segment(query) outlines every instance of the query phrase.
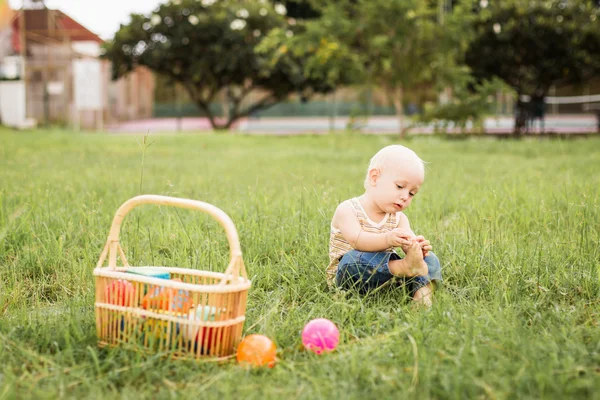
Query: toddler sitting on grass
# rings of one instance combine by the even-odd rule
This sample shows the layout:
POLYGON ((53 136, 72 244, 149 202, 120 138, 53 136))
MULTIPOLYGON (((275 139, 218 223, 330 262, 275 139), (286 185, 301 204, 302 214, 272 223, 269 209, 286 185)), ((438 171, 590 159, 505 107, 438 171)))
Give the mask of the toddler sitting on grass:
POLYGON ((329 283, 344 288, 354 287, 363 293, 377 288, 396 278, 405 284, 413 300, 427 306, 432 305, 433 282, 442 279, 439 259, 431 252, 432 246, 424 237, 415 235, 411 229, 409 221, 403 211, 409 207, 413 198, 419 190, 424 180, 424 162, 411 150, 401 145, 391 145, 380 150, 371 160, 364 183, 365 193, 360 196, 344 201, 338 206, 332 219, 329 246, 330 263, 327 269, 327 276, 329 283), (403 259, 395 251, 395 247, 400 247, 406 255, 403 259))

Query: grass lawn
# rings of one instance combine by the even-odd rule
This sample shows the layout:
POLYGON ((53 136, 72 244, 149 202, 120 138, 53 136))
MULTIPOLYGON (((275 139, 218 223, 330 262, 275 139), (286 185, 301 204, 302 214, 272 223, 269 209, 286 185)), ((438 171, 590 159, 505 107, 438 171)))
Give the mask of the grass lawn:
MULTIPOLYGON (((287 137, 260 137, 217 135, 150 136, 151 146, 146 149, 142 175, 142 135, 111 136, 47 131, 19 133, 0 129, 0 398, 242 398, 246 399, 529 398, 600 398, 600 138, 577 140, 513 140, 474 139, 450 141, 424 136, 404 142, 429 163, 425 183, 407 214, 415 231, 430 239, 442 263, 445 283, 430 311, 417 310, 397 291, 384 291, 368 297, 331 291, 325 283, 329 221, 338 202, 360 194, 368 160, 380 147, 397 142, 395 137, 350 135, 287 137), (240 235, 245 262, 252 280, 244 331, 269 335, 278 345, 279 364, 272 370, 245 370, 232 362, 220 365, 182 361, 119 349, 99 349, 96 345, 93 269, 103 248, 114 213, 122 202, 143 192, 197 199, 217 205, 232 217, 240 235), (315 317, 328 317, 340 327, 342 342, 335 353, 319 357, 301 350, 300 332, 306 322, 315 317)), ((218 224, 202 213, 171 208, 143 206, 128 215, 122 228, 122 243, 131 265, 164 265, 223 271, 228 258, 226 238, 218 224)))

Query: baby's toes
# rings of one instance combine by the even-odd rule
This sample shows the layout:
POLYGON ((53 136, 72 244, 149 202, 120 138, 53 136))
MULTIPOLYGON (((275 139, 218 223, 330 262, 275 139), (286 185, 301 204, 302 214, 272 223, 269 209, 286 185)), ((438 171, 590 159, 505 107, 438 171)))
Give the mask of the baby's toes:
POLYGON ((420 252, 422 251, 419 243, 415 241, 411 244, 411 250, 418 252, 420 252))

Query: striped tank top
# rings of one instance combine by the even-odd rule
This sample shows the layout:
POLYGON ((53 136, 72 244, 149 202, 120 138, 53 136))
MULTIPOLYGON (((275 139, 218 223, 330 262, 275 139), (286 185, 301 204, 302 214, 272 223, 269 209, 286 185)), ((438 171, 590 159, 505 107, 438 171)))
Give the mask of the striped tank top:
MULTIPOLYGON (((369 218, 357 198, 353 198, 344 202, 350 204, 356 215, 362 231, 373 233, 386 233, 398 227, 400 219, 398 213, 393 214, 387 213, 379 223, 376 223, 369 218)), ((334 228, 332 224, 330 228, 329 253, 330 262, 327 268, 327 280, 330 284, 334 281, 340 259, 348 252, 353 249, 349 242, 344 238, 339 229, 334 228)), ((392 247, 384 251, 395 251, 392 247)))

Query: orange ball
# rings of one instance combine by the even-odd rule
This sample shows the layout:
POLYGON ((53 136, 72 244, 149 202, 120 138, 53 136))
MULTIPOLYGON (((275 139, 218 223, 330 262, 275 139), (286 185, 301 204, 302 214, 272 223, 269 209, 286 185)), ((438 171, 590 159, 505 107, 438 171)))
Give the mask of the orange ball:
POLYGON ((276 346, 273 341, 264 335, 257 334, 253 334, 244 338, 239 345, 237 351, 237 361, 242 364, 248 364, 255 367, 266 366, 272 368, 276 362, 276 346))

